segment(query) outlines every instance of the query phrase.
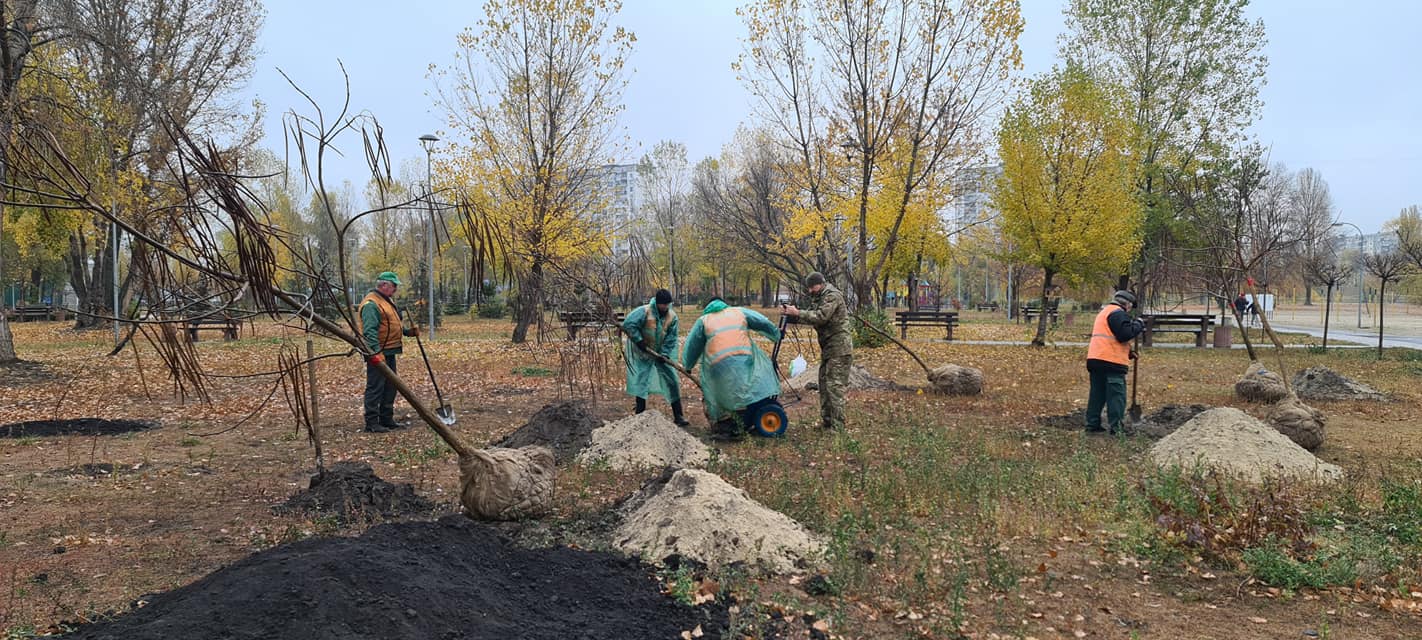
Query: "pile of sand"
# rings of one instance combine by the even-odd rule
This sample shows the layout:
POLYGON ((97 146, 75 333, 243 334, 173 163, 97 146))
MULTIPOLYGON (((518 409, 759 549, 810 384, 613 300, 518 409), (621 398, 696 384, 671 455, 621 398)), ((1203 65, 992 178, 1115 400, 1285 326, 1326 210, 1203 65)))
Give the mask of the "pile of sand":
POLYGON ((981 393, 983 385, 983 375, 980 369, 950 364, 932 369, 928 374, 928 378, 935 392, 947 395, 977 395, 981 393))
POLYGON ((1380 401, 1386 400, 1386 395, 1365 384, 1354 381, 1324 366, 1315 366, 1297 373, 1292 380, 1295 393, 1302 398, 1313 400, 1335 401, 1342 400, 1357 400, 1380 401))
POLYGON ((654 409, 608 423, 592 432, 590 445, 575 457, 581 465, 602 461, 617 470, 670 467, 677 468, 704 466, 709 460, 709 449, 690 433, 676 426, 662 413, 654 409))
POLYGON ((570 461, 591 442, 591 433, 602 425, 602 420, 595 416, 585 402, 569 401, 544 406, 522 426, 511 434, 490 444, 494 447, 517 448, 536 445, 549 448, 553 453, 558 464, 562 464, 570 461))
POLYGON ((1236 394, 1245 401, 1269 403, 1277 402, 1289 394, 1282 377, 1277 373, 1268 370, 1260 363, 1256 361, 1251 363, 1243 376, 1236 382, 1235 387, 1236 394))
MULTIPOLYGON (((848 388, 854 390, 902 391, 909 388, 876 376, 860 365, 851 365, 848 383, 848 388)), ((807 370, 785 381, 784 386, 791 390, 818 390, 818 364, 809 365, 807 370)))
POLYGON ((1259 482, 1268 477, 1324 481, 1341 478, 1343 472, 1338 467, 1323 462, 1273 428, 1235 408, 1217 408, 1203 412, 1155 444, 1149 451, 1149 458, 1158 465, 1192 467, 1196 465, 1252 482, 1259 482))
POLYGON ((757 566, 776 573, 788 573, 810 569, 821 562, 826 544, 794 520, 762 505, 714 474, 700 470, 682 469, 671 474, 668 479, 650 482, 620 507, 622 522, 612 534, 613 547, 653 562, 659 562, 674 554, 693 559, 715 569, 735 563, 757 566))
POLYGON ((1304 449, 1314 451, 1322 444, 1325 438, 1326 419, 1321 412, 1301 402, 1296 395, 1290 394, 1271 407, 1266 417, 1267 423, 1304 449))

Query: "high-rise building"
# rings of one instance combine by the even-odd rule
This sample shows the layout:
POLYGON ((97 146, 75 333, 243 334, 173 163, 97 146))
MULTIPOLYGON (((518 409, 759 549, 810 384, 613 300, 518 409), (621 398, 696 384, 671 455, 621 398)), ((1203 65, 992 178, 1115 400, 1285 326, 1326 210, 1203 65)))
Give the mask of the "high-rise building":
POLYGON ((948 231, 956 237, 958 232, 989 218, 993 215, 990 195, 996 181, 1003 171, 1002 166, 994 164, 966 168, 954 179, 952 197, 946 211, 947 217, 948 231))
POLYGON ((606 199, 606 208, 594 215, 594 220, 604 232, 613 238, 612 247, 614 254, 619 257, 626 256, 630 251, 630 237, 641 233, 640 215, 641 195, 636 164, 609 164, 601 166, 598 173, 602 197, 606 199))

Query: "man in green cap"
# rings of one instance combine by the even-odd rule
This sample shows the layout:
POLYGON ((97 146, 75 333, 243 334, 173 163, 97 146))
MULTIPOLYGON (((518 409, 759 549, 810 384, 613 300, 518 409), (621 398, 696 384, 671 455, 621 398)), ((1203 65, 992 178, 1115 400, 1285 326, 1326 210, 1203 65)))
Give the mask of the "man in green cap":
POLYGON ((396 371, 397 355, 402 352, 402 336, 416 336, 417 328, 403 329, 398 309, 392 298, 401 282, 394 272, 386 271, 377 276, 375 289, 367 294, 360 305, 360 314, 363 338, 370 355, 366 363, 366 384, 364 396, 364 431, 378 433, 406 427, 408 423, 395 422, 393 415, 393 405, 396 389, 376 366, 383 361, 392 371, 396 371))
POLYGON ((821 273, 815 272, 807 276, 805 283, 809 296, 807 308, 802 310, 793 305, 783 306, 783 313, 799 323, 808 324, 815 328, 821 353, 821 361, 818 373, 818 388, 821 401, 822 429, 843 429, 845 425, 845 398, 852 359, 853 345, 849 322, 849 311, 843 294, 826 280, 821 273))

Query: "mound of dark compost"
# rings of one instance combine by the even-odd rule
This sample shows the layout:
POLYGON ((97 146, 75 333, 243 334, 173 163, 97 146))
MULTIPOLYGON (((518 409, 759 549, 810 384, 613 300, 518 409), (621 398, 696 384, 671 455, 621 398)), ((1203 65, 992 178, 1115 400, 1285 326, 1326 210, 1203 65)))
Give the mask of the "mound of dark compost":
POLYGON ((572 461, 576 455, 590 444, 592 431, 602 426, 603 421, 595 415, 584 402, 568 401, 546 405, 531 417, 528 422, 509 435, 490 444, 495 447, 516 448, 535 445, 548 447, 553 451, 557 464, 564 464, 572 461))
POLYGON ((1177 404, 1166 404, 1156 411, 1143 417, 1141 421, 1129 425, 1129 431, 1153 438, 1161 438, 1173 432, 1197 415, 1214 407, 1198 404, 1181 405, 1177 404))
POLYGON ((139 420, 111 420, 99 418, 80 418, 63 420, 37 420, 0 425, 0 437, 11 438, 67 436, 76 435, 84 436, 117 435, 151 429, 158 426, 158 422, 139 420))
POLYGON ((342 524, 379 518, 389 520, 415 515, 428 515, 439 509, 435 504, 415 493, 411 484, 393 484, 378 477, 369 464, 356 461, 342 461, 329 466, 323 474, 312 475, 308 489, 295 494, 282 504, 272 508, 278 514, 306 513, 334 515, 342 524))
POLYGON ((649 568, 625 556, 565 548, 530 550, 510 545, 493 529, 460 516, 448 516, 436 522, 411 522, 380 525, 357 538, 313 538, 257 553, 187 586, 145 598, 147 605, 109 620, 84 626, 67 637, 77 640, 208 638, 283 640, 419 639, 541 639, 600 638, 667 640, 700 626, 708 638, 720 637, 727 624, 726 608, 720 603, 691 608, 663 595, 649 568))

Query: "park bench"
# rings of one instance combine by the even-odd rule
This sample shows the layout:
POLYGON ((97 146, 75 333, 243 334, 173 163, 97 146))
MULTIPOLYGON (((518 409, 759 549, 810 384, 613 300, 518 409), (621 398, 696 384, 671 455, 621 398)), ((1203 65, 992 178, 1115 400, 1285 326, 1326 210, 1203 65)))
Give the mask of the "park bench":
POLYGON ((958 313, 933 310, 925 310, 921 309, 916 311, 898 311, 895 316, 895 323, 900 329, 901 339, 907 339, 907 329, 911 326, 920 326, 943 327, 945 331, 945 340, 952 341, 953 327, 958 325, 958 313))
POLYGON ((189 342, 199 342, 199 332, 206 330, 220 331, 225 341, 237 340, 239 333, 239 322, 231 318, 219 316, 205 317, 192 318, 185 320, 183 326, 184 332, 189 342))
POLYGON ((560 323, 564 324, 567 330, 568 340, 575 340, 578 329, 587 328, 604 328, 620 326, 625 317, 623 313, 609 311, 605 312, 578 310, 572 311, 559 311, 557 316, 560 323))
POLYGON ((1214 316, 1207 314, 1143 314, 1139 317, 1144 321, 1145 327, 1141 335, 1141 342, 1143 346, 1152 346, 1154 333, 1195 333, 1195 346, 1203 349, 1210 330, 1214 323, 1214 316))
POLYGON ((12 321, 17 320, 22 322, 33 320, 50 320, 54 311, 51 307, 42 305, 17 305, 15 308, 7 312, 7 318, 12 321))
POLYGON ((997 302, 989 302, 987 303, 979 303, 975 305, 976 311, 986 311, 995 312, 999 310, 999 306, 997 302))
MULTIPOLYGON (((1041 315, 1041 307, 1036 304, 1028 304, 1020 307, 1020 316, 1024 322, 1030 323, 1033 319, 1033 317, 1041 315)), ((1058 305, 1054 303, 1047 306, 1047 316, 1049 321, 1053 324, 1058 323, 1058 305)))

